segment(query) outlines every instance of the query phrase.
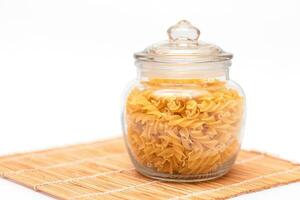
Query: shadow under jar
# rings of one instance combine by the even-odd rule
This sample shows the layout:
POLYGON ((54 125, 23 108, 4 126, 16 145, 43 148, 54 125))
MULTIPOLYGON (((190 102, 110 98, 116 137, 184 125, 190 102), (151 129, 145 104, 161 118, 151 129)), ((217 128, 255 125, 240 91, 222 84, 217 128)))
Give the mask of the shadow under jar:
POLYGON ((125 140, 130 157, 138 172, 146 176, 161 180, 181 182, 190 182, 203 181, 219 177, 227 173, 233 164, 239 151, 244 124, 245 112, 245 98, 242 89, 234 82, 229 79, 229 68, 231 64, 232 54, 224 52, 221 48, 198 40, 200 32, 197 28, 192 26, 188 21, 183 20, 168 29, 169 40, 164 42, 152 45, 141 52, 135 54, 138 77, 130 86, 126 94, 123 112, 123 124, 125 140))

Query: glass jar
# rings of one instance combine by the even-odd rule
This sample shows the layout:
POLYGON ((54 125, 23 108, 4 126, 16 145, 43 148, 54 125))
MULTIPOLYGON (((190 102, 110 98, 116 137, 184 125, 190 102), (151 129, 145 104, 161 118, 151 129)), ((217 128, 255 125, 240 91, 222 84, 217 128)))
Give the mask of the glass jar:
POLYGON ((245 114, 245 98, 241 87, 229 79, 229 68, 231 64, 232 54, 225 52, 217 46, 199 41, 200 31, 184 19, 168 29, 169 40, 164 42, 152 45, 141 52, 135 54, 138 76, 135 82, 131 84, 126 94, 122 118, 126 144, 131 159, 138 172, 149 177, 166 181, 189 182, 202 181, 217 178, 227 173, 233 164, 239 151, 244 124, 245 114))

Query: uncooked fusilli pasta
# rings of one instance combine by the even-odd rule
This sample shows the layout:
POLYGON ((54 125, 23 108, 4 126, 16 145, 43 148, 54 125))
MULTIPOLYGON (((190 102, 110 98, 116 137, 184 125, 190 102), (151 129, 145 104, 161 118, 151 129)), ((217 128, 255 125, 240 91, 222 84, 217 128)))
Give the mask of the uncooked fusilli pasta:
POLYGON ((243 99, 236 90, 228 87, 225 82, 217 80, 204 80, 188 79, 184 80, 174 79, 152 79, 141 83, 141 85, 132 89, 127 98, 125 116, 129 146, 132 153, 138 162, 147 167, 163 173, 189 175, 208 173, 221 168, 227 162, 234 159, 239 149, 239 134, 241 126, 243 111, 243 99))

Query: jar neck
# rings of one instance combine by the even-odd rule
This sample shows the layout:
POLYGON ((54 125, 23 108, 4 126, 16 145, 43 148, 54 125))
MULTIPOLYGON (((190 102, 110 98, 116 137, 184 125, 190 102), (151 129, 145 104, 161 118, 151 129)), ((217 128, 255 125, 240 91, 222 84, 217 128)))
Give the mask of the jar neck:
POLYGON ((219 62, 203 63, 181 64, 170 64, 164 63, 146 62, 136 61, 137 70, 137 74, 138 80, 142 81, 146 81, 152 79, 215 79, 223 81, 229 80, 229 68, 231 64, 231 61, 219 62))

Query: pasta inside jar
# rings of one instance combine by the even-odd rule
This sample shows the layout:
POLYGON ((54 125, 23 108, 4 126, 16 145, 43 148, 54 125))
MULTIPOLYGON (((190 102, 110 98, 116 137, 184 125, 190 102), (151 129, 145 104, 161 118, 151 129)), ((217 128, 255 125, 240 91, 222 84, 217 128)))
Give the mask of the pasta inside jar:
POLYGON ((243 99, 235 89, 227 88, 225 82, 214 80, 210 81, 200 80, 172 80, 154 79, 142 83, 142 86, 132 89, 128 96, 126 106, 126 116, 128 140, 133 155, 140 164, 155 171, 173 174, 192 175, 213 172, 225 166, 234 160, 240 147, 239 140, 239 133, 241 126, 241 122, 243 111, 243 99))
POLYGON ((135 54, 138 76, 136 81, 131 86, 126 94, 122 118, 125 142, 131 159, 137 171, 147 176, 161 180, 181 182, 190 182, 203 181, 219 177, 227 173, 232 166, 239 151, 244 127, 245 111, 245 99, 243 91, 238 84, 229 79, 229 69, 233 55, 224 51, 216 45, 205 43, 199 40, 200 31, 188 22, 183 20, 168 29, 169 41, 154 44, 142 51, 135 54))

